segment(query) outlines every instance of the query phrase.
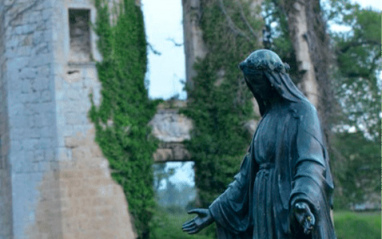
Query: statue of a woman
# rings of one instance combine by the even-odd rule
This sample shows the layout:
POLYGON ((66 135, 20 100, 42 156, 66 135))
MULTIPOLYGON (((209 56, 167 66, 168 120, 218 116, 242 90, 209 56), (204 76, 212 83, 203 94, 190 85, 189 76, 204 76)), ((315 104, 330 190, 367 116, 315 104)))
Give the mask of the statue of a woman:
POLYGON ((332 202, 333 183, 329 166, 328 159, 316 110, 296 87, 287 74, 289 67, 281 61, 277 54, 269 50, 257 50, 238 66, 243 72, 247 85, 258 102, 262 118, 255 133, 248 152, 245 156, 238 174, 225 192, 221 195, 206 209, 193 209, 188 213, 196 213, 197 217, 183 224, 183 231, 192 234, 196 233, 213 222, 217 223, 219 239, 296 239, 332 239, 336 238, 330 214, 332 202))

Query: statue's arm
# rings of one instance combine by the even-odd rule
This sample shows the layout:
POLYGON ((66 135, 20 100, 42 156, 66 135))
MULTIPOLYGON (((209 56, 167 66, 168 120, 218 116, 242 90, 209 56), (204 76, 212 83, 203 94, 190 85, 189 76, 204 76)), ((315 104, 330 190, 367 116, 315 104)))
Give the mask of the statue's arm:
POLYGON ((212 223, 216 221, 219 226, 222 226, 234 232, 242 230, 240 227, 244 228, 246 224, 246 217, 248 213, 248 201, 247 197, 248 193, 248 186, 250 174, 250 160, 248 153, 244 158, 239 171, 235 176, 235 180, 230 184, 226 191, 213 202, 208 209, 202 208, 192 210, 188 212, 198 214, 195 218, 188 221, 183 224, 182 229, 189 234, 193 234, 198 232, 212 223))
POLYGON ((298 223, 306 234, 310 233, 317 221, 318 210, 326 210, 321 208, 323 201, 326 201, 325 194, 325 189, 327 188, 325 174, 326 176, 327 165, 325 157, 326 152, 323 144, 320 126, 315 111, 309 110, 301 116, 297 129, 295 158, 292 163, 292 191, 290 197, 290 205, 291 211, 294 216, 292 219, 298 223))
POLYGON ((222 195, 221 195, 210 205, 209 209, 216 223, 228 230, 236 233, 241 232, 246 230, 249 224, 249 215, 251 210, 249 204, 249 191, 251 180, 252 159, 249 152, 244 158, 241 165, 240 170, 235 176, 233 181, 222 195))
POLYGON ((309 234, 313 229, 316 223, 316 213, 320 206, 320 201, 322 198, 321 194, 323 186, 324 180, 324 168, 320 165, 312 161, 307 160, 300 163, 296 168, 296 173, 293 178, 292 186, 292 191, 290 201, 290 205, 291 211, 294 217, 295 218, 291 218, 296 221, 300 226, 305 234, 309 234))

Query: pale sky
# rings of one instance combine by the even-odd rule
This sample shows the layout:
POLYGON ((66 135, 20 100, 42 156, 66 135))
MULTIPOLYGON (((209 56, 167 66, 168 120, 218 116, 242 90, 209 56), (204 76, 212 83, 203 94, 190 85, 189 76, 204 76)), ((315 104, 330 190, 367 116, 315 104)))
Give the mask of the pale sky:
POLYGON ((360 4, 363 8, 372 7, 372 9, 376 10, 380 10, 381 12, 382 8, 382 1, 378 0, 366 0, 360 1, 362 0, 355 0, 357 1, 352 1, 353 3, 356 2, 360 4))
POLYGON ((181 99, 186 99, 186 94, 183 90, 183 85, 180 81, 185 79, 185 61, 183 43, 182 8, 181 0, 142 0, 147 39, 150 45, 162 55, 156 55, 149 48, 148 61, 149 59, 148 72, 146 76, 150 83, 149 88, 149 94, 150 98, 160 98, 167 99, 179 93, 181 99), (183 45, 176 47, 175 43, 183 45))
MULTIPOLYGON (((185 80, 185 60, 183 44, 182 9, 181 0, 142 0, 142 5, 145 23, 147 39, 149 43, 160 55, 155 54, 149 49, 148 59, 149 63, 146 77, 149 82, 149 98, 153 98, 169 99, 175 95, 179 95, 180 99, 186 99, 186 94, 183 90, 183 84, 180 82, 185 80), (175 43, 183 45, 181 46, 175 46, 175 43)), ((179 168, 174 176, 170 180, 174 182, 186 182, 194 186, 194 176, 192 168, 192 162, 184 163, 168 163, 168 167, 174 167, 179 168)), ((374 9, 382 10, 382 0, 358 0, 352 2, 358 2, 363 8, 370 7, 374 9)), ((349 30, 336 26, 332 26, 332 30, 349 30)))

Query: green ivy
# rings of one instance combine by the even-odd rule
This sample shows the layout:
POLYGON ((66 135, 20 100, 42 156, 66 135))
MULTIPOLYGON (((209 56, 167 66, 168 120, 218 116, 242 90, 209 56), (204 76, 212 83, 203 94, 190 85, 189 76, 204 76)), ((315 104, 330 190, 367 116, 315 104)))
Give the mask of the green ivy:
POLYGON ((135 226, 139 238, 148 238, 150 224, 155 205, 153 187, 153 177, 152 168, 153 160, 152 156, 157 147, 157 141, 150 137, 151 130, 148 124, 156 112, 157 102, 149 100, 144 80, 147 64, 147 56, 143 17, 140 7, 136 5, 134 0, 126 0, 122 1, 118 11, 113 14, 113 24, 110 23, 111 15, 107 0, 94 0, 97 11, 97 19, 95 25, 95 31, 99 38, 98 43, 98 48, 103 58, 102 62, 97 63, 98 76, 102 84, 102 102, 98 107, 93 104, 89 114, 96 127, 96 140, 100 146, 104 155, 109 161, 113 179, 122 186, 129 205, 129 211, 134 219, 135 226))
POLYGON ((245 20, 249 23, 256 33, 261 29, 262 22, 252 17, 253 13, 247 1, 228 1, 206 0, 201 2, 202 16, 200 20, 204 39, 208 49, 208 53, 204 59, 194 65, 198 75, 192 79, 193 83, 187 90, 189 96, 188 105, 184 113, 193 120, 194 128, 191 134, 191 140, 185 143, 195 165, 195 182, 198 189, 198 201, 199 206, 207 207, 214 199, 226 189, 229 183, 233 181, 233 177, 238 171, 241 162, 251 141, 251 136, 245 126, 249 119, 254 119, 253 107, 251 101, 252 97, 245 83, 241 72, 237 65, 246 58, 250 53, 259 48, 258 42, 259 38, 253 35, 245 20), (243 14, 246 18, 244 21, 243 14), (228 19, 232 20, 231 24, 228 19))

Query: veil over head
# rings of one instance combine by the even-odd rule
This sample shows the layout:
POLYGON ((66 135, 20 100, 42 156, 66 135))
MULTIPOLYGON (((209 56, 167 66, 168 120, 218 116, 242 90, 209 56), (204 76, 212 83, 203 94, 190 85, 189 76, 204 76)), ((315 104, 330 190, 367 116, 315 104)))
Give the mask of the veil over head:
MULTIPOLYGON (((265 77, 280 96, 286 100, 296 102, 302 100, 307 100, 300 90, 296 87, 290 78, 287 72, 288 72, 290 68, 288 64, 282 62, 279 56, 274 52, 270 50, 265 49, 261 49, 255 51, 248 56, 241 64, 240 62, 240 67, 242 70, 249 83, 262 73, 266 76, 265 77)), ((265 106, 262 102, 258 102, 259 104, 261 114, 265 113, 265 106)))

